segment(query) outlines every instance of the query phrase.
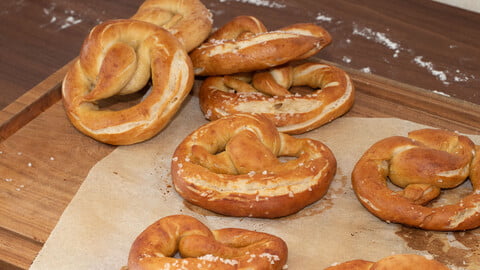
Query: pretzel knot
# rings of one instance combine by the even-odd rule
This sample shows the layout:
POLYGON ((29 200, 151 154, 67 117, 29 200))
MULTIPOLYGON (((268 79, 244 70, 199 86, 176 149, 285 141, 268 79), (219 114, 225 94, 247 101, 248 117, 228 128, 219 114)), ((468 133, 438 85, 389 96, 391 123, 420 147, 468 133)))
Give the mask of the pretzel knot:
POLYGON ((327 146, 316 140, 295 138, 277 131, 273 123, 263 116, 256 114, 236 114, 206 124, 189 135, 176 149, 171 166, 174 185, 179 194, 190 203, 224 215, 272 218, 289 215, 320 199, 325 194, 336 171, 336 159, 327 146))
POLYGON ((359 200, 367 209, 378 217, 389 222, 394 222, 430 230, 447 231, 454 231, 472 229, 480 226, 480 157, 479 153, 480 147, 475 145, 469 138, 449 131, 433 129, 421 129, 409 133, 408 137, 395 136, 384 139, 374 144, 361 158, 356 165, 352 173, 352 184, 359 200), (425 205, 440 195, 442 189, 451 189, 463 183, 468 177, 473 187, 472 193, 462 198, 457 203, 434 207, 425 205), (387 186, 387 177, 394 184, 405 189, 394 191, 387 186))
POLYGON ((431 259, 429 259, 423 256, 414 254, 397 254, 399 255, 394 255, 383 258, 377 262, 373 262, 364 260, 354 260, 335 265, 327 268, 324 270, 393 270, 415 269, 430 270, 446 270, 450 269, 438 261, 431 259))
POLYGON ((78 60, 73 63, 64 80, 62 92, 65 109, 73 125, 82 132, 100 141, 111 144, 130 144, 142 141, 150 138, 159 132, 170 120, 178 109, 193 85, 193 75, 191 62, 187 53, 180 42, 171 34, 162 28, 150 23, 134 20, 114 20, 95 26, 85 40, 78 60), (100 108, 99 102, 116 95, 125 95, 137 92, 146 86, 150 79, 152 85, 150 91, 141 102, 128 108, 120 110, 109 110, 100 108))
POLYGON ((314 24, 302 23, 304 24, 296 24, 273 31, 268 31, 261 21, 251 16, 240 16, 235 18, 212 34, 207 41, 190 53, 194 67, 194 71, 195 75, 222 75, 243 72, 247 72, 269 68, 283 64, 293 60, 305 59, 317 53, 331 42, 331 37, 329 33, 321 27, 314 24))
POLYGON ((208 9, 198 0, 146 0, 139 8, 135 14, 130 18, 133 19, 149 22, 162 27, 170 32, 181 41, 187 51, 190 51, 201 44, 209 36, 212 26, 212 15, 208 9))
POLYGON ((219 77, 210 77, 204 80, 199 92, 200 106, 207 119, 214 120, 230 114, 241 113, 260 113, 272 120, 281 132, 292 134, 303 133, 318 127, 337 118, 345 113, 352 107, 354 100, 354 87, 348 75, 342 70, 333 66, 319 63, 306 63, 294 66, 289 65, 251 74, 241 74, 219 77), (314 88, 306 90, 301 93, 292 91, 299 86, 314 88))
POLYGON ((225 270, 242 269, 259 270, 268 269, 272 270, 281 269, 286 264, 288 253, 287 245, 282 239, 270 234, 235 228, 226 228, 212 231, 197 219, 184 215, 175 215, 162 218, 151 225, 140 234, 133 243, 129 254, 128 265, 128 270, 165 269, 187 269, 191 270, 200 269, 216 269, 225 270), (173 257, 178 251, 182 258, 173 257))

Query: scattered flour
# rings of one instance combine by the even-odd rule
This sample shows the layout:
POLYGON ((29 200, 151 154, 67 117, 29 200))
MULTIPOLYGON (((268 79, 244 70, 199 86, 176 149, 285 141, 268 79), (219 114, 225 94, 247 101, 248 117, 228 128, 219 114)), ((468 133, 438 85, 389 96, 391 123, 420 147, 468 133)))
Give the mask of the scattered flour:
POLYGON ((52 25, 58 28, 58 30, 62 30, 72 26, 80 23, 83 21, 79 13, 74 10, 69 9, 62 11, 57 10, 56 3, 51 3, 49 7, 43 9, 43 14, 47 17, 51 17, 48 23, 40 25, 42 28, 47 26, 52 25))
POLYGON ((433 93, 444 96, 449 97, 450 97, 452 96, 448 94, 437 90, 432 90, 433 93))
POLYGON ((343 56, 342 61, 346 63, 351 63, 352 59, 351 58, 347 56, 343 56))
POLYGON ((394 51, 393 57, 396 58, 398 57, 400 52, 402 49, 399 43, 393 41, 384 33, 375 31, 370 28, 366 27, 361 28, 360 26, 355 23, 353 23, 353 30, 352 34, 355 35, 363 37, 368 40, 372 40, 387 47, 388 48, 394 51))
POLYGON ((448 85, 449 83, 447 80, 447 76, 445 71, 436 70, 432 62, 426 61, 423 60, 423 56, 416 56, 413 61, 419 66, 426 69, 433 75, 443 82, 443 84, 448 85))
MULTIPOLYGON (((414 50, 402 47, 400 43, 393 40, 385 33, 373 30, 372 28, 359 26, 357 23, 353 23, 353 35, 359 36, 385 46, 389 49, 393 51, 393 58, 398 58, 400 53, 404 51, 408 52, 411 55, 415 55, 414 50)), ((476 76, 471 74, 466 74, 457 69, 453 71, 446 70, 442 71, 435 67, 434 63, 425 60, 425 57, 421 56, 414 56, 412 62, 417 65, 425 69, 439 80, 445 85, 450 85, 452 81, 457 83, 462 82, 466 82, 473 79, 476 79, 476 76)), ((370 68, 363 68, 362 72, 370 73, 370 68)), ((457 45, 449 45, 449 49, 456 49, 457 45)), ((438 91, 435 93, 450 96, 447 94, 438 91)), ((346 60, 345 56, 342 60, 346 62, 346 60)), ((347 44, 352 41, 347 40, 347 44)), ((390 61, 386 60, 384 61, 388 62, 390 61)))
POLYGON ((371 68, 369 67, 363 67, 365 68, 361 68, 360 70, 365 73, 372 73, 371 70, 371 68))
POLYGON ((261 6, 273 8, 285 8, 286 6, 285 4, 281 4, 273 1, 263 0, 218 0, 222 3, 225 2, 229 2, 233 1, 234 2, 238 2, 252 4, 257 6, 261 6))
POLYGON ((324 14, 323 14, 319 12, 318 14, 317 12, 317 15, 315 19, 318 21, 328 22, 332 22, 333 18, 324 14))

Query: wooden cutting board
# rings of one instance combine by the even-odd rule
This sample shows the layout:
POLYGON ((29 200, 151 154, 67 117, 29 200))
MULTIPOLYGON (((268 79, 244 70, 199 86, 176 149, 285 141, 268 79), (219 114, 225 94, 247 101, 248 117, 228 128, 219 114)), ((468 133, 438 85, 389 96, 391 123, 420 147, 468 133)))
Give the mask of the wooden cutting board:
MULTIPOLYGON (((99 143, 80 133, 72 126, 65 115, 61 101, 61 81, 67 69, 66 65, 6 108, 0 112, 0 135, 2 139, 0 146, 0 189, 0 238, 2 242, 0 246, 0 257, 4 265, 27 269, 48 237, 63 211, 74 195, 92 166, 112 151, 115 147, 99 143)), ((480 106, 463 101, 434 94, 429 91, 366 73, 340 66, 350 74, 356 88, 356 97, 355 106, 344 116, 377 117, 395 117, 436 127, 449 129, 471 134, 480 134, 480 106)), ((199 86, 199 80, 194 87, 199 86)))

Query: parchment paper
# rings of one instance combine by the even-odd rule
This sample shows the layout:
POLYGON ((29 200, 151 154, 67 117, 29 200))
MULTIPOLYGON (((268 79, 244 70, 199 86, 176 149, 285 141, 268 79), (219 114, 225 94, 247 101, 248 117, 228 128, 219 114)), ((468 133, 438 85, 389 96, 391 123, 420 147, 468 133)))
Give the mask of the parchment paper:
MULTIPOLYGON (((328 145, 335 154, 338 164, 338 171, 327 195, 318 202, 291 216, 274 220, 224 217, 188 204, 177 194, 172 185, 170 174, 170 163, 174 150, 183 138, 202 124, 207 123, 200 111, 197 98, 190 97, 172 123, 152 140, 132 146, 119 147, 93 167, 76 195, 63 214, 48 240, 32 265, 30 269, 119 269, 126 264, 130 246, 137 235, 153 222, 165 216, 175 214, 187 214, 196 217, 212 229, 228 227, 242 228, 270 233, 283 238, 289 247, 288 269, 322 269, 336 263, 359 258, 374 261, 389 255, 401 253, 414 253, 433 257, 447 264, 453 269, 480 269, 479 230, 457 233, 444 233, 423 231, 381 221, 366 210, 358 201, 351 188, 350 175, 355 163, 367 148, 380 139, 395 135, 406 135, 408 131, 425 127, 421 125, 397 119, 370 119, 343 117, 311 132, 298 136, 317 139, 328 145)), ((479 145, 480 136, 469 136, 479 145)))

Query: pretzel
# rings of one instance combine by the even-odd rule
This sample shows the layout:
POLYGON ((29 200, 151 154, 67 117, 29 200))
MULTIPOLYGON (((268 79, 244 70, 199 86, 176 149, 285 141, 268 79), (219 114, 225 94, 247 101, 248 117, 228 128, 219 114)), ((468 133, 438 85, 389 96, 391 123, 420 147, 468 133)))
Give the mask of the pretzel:
POLYGON ((191 62, 187 53, 180 42, 172 35, 164 29, 150 23, 134 20, 112 20, 94 27, 84 42, 79 57, 72 65, 65 77, 62 88, 63 101, 66 112, 72 123, 76 128, 85 134, 101 142, 117 145, 131 144, 146 140, 157 134, 172 118, 189 92, 193 84, 193 75, 191 62), (152 85, 150 92, 141 102, 128 108, 120 110, 111 110, 101 109, 97 104, 102 100, 117 95, 127 95, 141 90, 151 78, 152 85))
POLYGON ((400 254, 398 255, 394 255, 383 258, 377 262, 373 262, 364 260, 354 260, 335 265, 327 268, 324 270, 408 270, 412 269, 433 270, 449 270, 449 268, 437 261, 433 259, 429 259, 425 257, 420 255, 410 254, 400 254))
POLYGON ((327 146, 318 141, 309 139, 300 139, 278 132, 271 121, 259 114, 236 114, 209 123, 199 128, 184 139, 177 148, 172 159, 171 168, 174 186, 179 194, 186 200, 191 203, 220 214, 231 216, 273 218, 289 215, 298 212, 306 206, 320 199, 326 192, 336 171, 336 159, 327 146), (279 160, 278 157, 292 157, 287 161, 279 160))
POLYGON ((331 42, 331 37, 329 33, 321 27, 314 24, 305 23, 288 26, 275 31, 267 31, 263 23, 256 18, 251 16, 240 16, 235 18, 212 34, 208 40, 190 53, 194 67, 194 71, 195 75, 206 76, 232 74, 242 72, 247 72, 269 68, 283 64, 293 60, 305 59, 317 53, 331 42))
POLYGON ((480 154, 480 147, 475 145, 469 138, 449 131, 437 129, 420 129, 409 133, 408 137, 396 136, 383 139, 371 146, 359 160, 352 171, 352 184, 359 201, 371 212, 378 217, 388 222, 400 223, 409 226, 438 231, 455 231, 472 229, 480 226, 480 154), (432 207, 425 204, 438 197, 442 189, 450 189, 458 186, 469 178, 473 188, 473 192, 454 204, 432 207), (394 184, 405 189, 395 191, 387 186, 387 177, 394 184))
POLYGON ((230 114, 241 113, 261 113, 273 121, 280 131, 289 134, 299 134, 316 128, 339 117, 345 113, 352 107, 354 100, 354 87, 348 75, 342 70, 333 66, 319 63, 310 62, 294 66, 288 65, 252 74, 229 75, 221 77, 210 77, 204 80, 199 93, 200 106, 207 119, 214 120, 230 114), (315 89, 306 93, 302 94, 291 91, 295 86, 307 86, 315 89))
POLYGON ((271 234, 235 228, 227 228, 216 230, 211 230, 197 219, 186 215, 173 215, 162 218, 148 227, 136 238, 131 247, 128 260, 128 270, 162 269, 187 269, 191 270, 202 269, 212 269, 225 270, 236 269, 253 270, 268 269, 272 270, 281 269, 286 264, 288 253, 287 245, 282 239, 271 234), (173 257, 178 251, 182 258, 173 257))
POLYGON ((137 20, 146 21, 165 28, 181 41, 187 51, 190 51, 201 44, 208 36, 212 28, 212 15, 208 9, 198 0, 146 0, 139 8, 135 14, 130 18, 137 20))

